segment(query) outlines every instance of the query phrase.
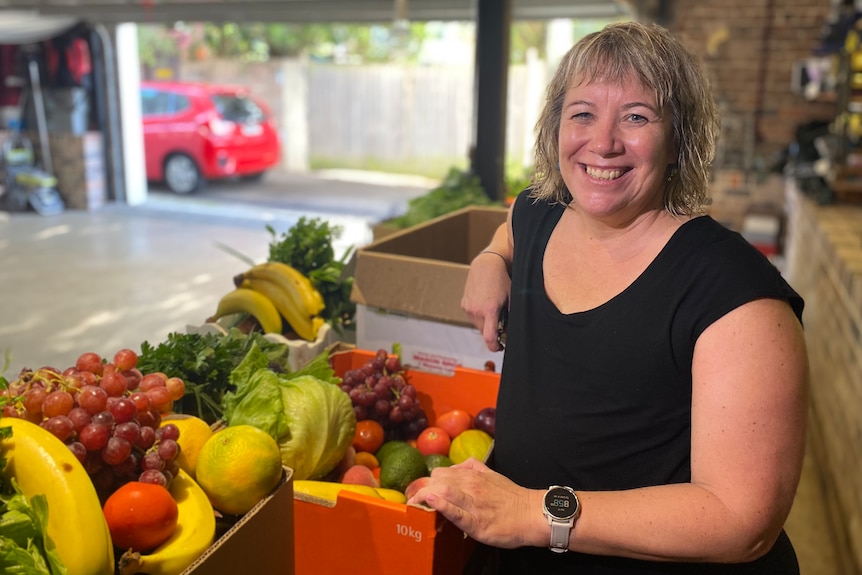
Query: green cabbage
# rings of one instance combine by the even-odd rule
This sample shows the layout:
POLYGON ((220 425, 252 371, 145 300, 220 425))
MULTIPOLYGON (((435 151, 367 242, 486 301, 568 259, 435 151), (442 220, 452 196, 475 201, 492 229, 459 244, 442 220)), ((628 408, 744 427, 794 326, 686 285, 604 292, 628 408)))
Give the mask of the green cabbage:
POLYGON ((231 374, 231 382, 237 391, 227 393, 223 399, 224 418, 228 425, 249 424, 264 430, 276 439, 280 446, 283 464, 293 470, 295 480, 322 478, 334 469, 347 452, 355 434, 356 418, 350 398, 339 386, 340 381, 331 370, 325 356, 320 356, 303 369, 291 374, 279 374, 267 368, 267 357, 255 345, 231 374))

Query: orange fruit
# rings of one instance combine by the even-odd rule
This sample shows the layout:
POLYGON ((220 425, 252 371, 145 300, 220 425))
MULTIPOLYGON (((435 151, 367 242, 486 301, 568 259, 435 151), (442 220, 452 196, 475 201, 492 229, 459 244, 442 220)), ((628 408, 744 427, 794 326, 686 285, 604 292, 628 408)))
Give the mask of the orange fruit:
POLYGON ((472 417, 467 411, 459 409, 454 409, 440 415, 436 419, 434 426, 444 429, 448 434, 451 439, 455 439, 458 435, 472 427, 472 417))
POLYGON ((174 414, 162 417, 160 427, 169 424, 174 424, 180 432, 177 442, 181 448, 176 463, 191 477, 196 479, 196 470, 199 454, 202 447, 213 434, 212 428, 204 420, 197 417, 185 414, 174 414))
POLYGON ((178 514, 177 504, 167 489, 160 485, 132 481, 125 484, 112 493, 105 502, 103 510, 114 546, 122 550, 132 549, 139 552, 151 550, 167 540, 177 526, 178 514))
POLYGON ((214 508, 223 513, 237 515, 246 513, 278 485, 282 476, 282 463, 279 445, 271 435, 252 425, 237 425, 227 427, 214 433, 201 448, 198 458, 196 480, 209 498, 214 508))
POLYGON ((355 465, 362 465, 372 470, 373 470, 379 467, 379 463, 376 457, 372 453, 366 452, 357 452, 355 458, 355 465))
POLYGON ((357 452, 365 452, 374 453, 381 447, 384 441, 384 430, 381 424, 373 420, 362 420, 357 422, 355 432, 354 439, 352 444, 357 452))

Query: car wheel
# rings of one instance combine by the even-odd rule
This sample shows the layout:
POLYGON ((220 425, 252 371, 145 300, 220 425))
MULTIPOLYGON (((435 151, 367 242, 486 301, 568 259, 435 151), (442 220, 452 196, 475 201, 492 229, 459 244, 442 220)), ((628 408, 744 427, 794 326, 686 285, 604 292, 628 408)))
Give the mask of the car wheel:
POLYGON ((164 174, 165 183, 170 190, 177 194, 187 194, 192 193, 200 189, 205 183, 199 168, 192 158, 184 154, 173 154, 165 161, 164 174))
POLYGON ((259 172, 247 174, 240 176, 240 180, 244 182, 252 183, 261 181, 263 179, 265 172, 259 172))

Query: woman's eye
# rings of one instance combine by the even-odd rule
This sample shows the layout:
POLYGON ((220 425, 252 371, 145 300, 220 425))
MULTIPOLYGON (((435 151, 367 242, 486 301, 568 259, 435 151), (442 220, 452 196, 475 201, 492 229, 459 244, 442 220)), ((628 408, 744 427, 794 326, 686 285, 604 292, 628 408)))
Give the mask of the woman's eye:
POLYGON ((638 114, 633 114, 629 115, 629 120, 636 123, 644 123, 648 121, 648 117, 638 114))

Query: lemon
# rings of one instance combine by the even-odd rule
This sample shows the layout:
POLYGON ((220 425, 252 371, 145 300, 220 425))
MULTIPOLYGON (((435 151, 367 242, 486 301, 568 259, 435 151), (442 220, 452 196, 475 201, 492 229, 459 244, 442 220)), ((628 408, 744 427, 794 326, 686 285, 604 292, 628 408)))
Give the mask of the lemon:
POLYGON ((476 429, 469 429, 456 436, 452 441, 449 453, 449 458, 456 464, 461 463, 472 457, 480 461, 484 461, 490 450, 494 439, 486 432, 476 429))
POLYGON ((424 457, 419 450, 405 443, 403 447, 398 447, 388 453, 380 463, 380 487, 393 489, 403 493, 407 486, 417 478, 428 475, 428 471, 424 457))
POLYGON ((197 464, 197 481, 209 498, 214 508, 226 514, 239 515, 246 513, 277 486, 282 476, 282 460, 278 444, 269 434, 252 425, 238 425, 227 427, 214 433, 201 448, 197 464))
POLYGON ((160 428, 169 423, 176 425, 180 433, 177 442, 181 446, 177 461, 180 468, 193 478, 196 478, 196 468, 200 450, 204 444, 213 434, 212 428, 204 420, 194 416, 182 414, 173 414, 162 418, 160 428))

